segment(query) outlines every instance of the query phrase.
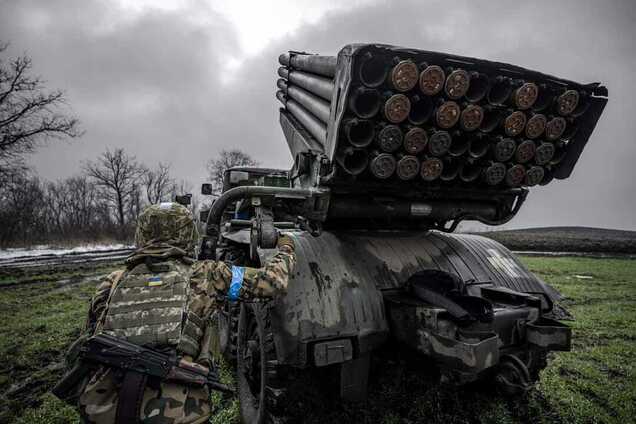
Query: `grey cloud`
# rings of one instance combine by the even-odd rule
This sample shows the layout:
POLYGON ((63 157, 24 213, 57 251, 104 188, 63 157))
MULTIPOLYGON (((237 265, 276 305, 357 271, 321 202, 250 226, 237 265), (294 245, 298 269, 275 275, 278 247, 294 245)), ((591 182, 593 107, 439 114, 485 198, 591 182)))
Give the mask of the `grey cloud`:
POLYGON ((81 160, 93 157, 106 147, 124 147, 145 161, 170 161, 178 173, 190 178, 192 168, 200 168, 202 177, 203 162, 199 153, 207 147, 216 151, 212 135, 214 128, 224 125, 220 100, 223 96, 217 73, 223 60, 237 50, 238 46, 234 31, 230 24, 201 4, 195 8, 174 12, 153 11, 121 22, 121 10, 115 9, 106 2, 87 2, 79 0, 63 2, 16 2, 3 7, 0 38, 11 40, 14 52, 25 51, 33 57, 36 70, 45 76, 51 86, 66 89, 72 106, 87 132, 82 141, 50 146, 35 156, 34 162, 44 175, 61 176, 78 169, 81 160), (211 24, 197 23, 197 14, 208 14, 211 24))
POLYGON ((636 107, 636 57, 632 54, 636 30, 636 5, 631 1, 544 1, 519 4, 511 2, 467 2, 427 1, 383 2, 345 12, 329 13, 315 25, 305 26, 278 39, 256 56, 248 59, 228 75, 223 73, 223 61, 238 51, 235 29, 200 4, 175 12, 151 12, 123 24, 114 31, 104 30, 110 16, 121 12, 103 3, 67 2, 65 7, 49 2, 10 2, 9 13, 0 13, 0 38, 11 38, 16 48, 29 50, 41 72, 55 85, 67 88, 74 108, 88 130, 83 142, 46 148, 34 160, 46 175, 64 175, 77 168, 79 160, 92 157, 106 146, 124 146, 146 161, 170 160, 179 175, 198 182, 204 175, 204 160, 223 147, 242 146, 267 166, 288 167, 291 161, 278 125, 277 103, 274 99, 276 59, 280 52, 293 48, 333 55, 347 42, 380 42, 443 51, 513 63, 582 82, 603 81, 610 89, 610 103, 572 178, 532 190, 525 208, 509 226, 552 225, 588 225, 636 229, 634 186, 636 154, 634 139, 636 122, 631 116, 636 107), (198 12, 210 13, 212 25, 201 25, 196 18, 198 12), (46 32, 37 26, 35 16, 49 16, 46 32))

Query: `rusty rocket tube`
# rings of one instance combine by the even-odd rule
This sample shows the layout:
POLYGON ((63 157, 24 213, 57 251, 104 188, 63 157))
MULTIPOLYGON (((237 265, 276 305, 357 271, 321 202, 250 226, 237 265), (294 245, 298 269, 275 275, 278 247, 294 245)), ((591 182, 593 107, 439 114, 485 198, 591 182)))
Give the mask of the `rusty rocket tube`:
POLYGON ((535 155, 536 150, 536 146, 534 142, 530 140, 525 140, 518 144, 515 153, 515 160, 521 164, 526 163, 533 159, 535 155))
POLYGON ((526 172, 523 184, 526 186, 531 187, 539 184, 543 181, 545 173, 543 167, 539 166, 532 166, 526 170, 526 172))
POLYGON ((428 148, 431 155, 436 156, 441 156, 447 153, 452 143, 452 138, 450 134, 446 131, 436 131, 429 137, 428 148))
POLYGON ((452 101, 442 102, 436 109, 435 112, 436 121, 438 126, 443 129, 448 129, 454 126, 458 122, 460 118, 461 110, 459 106, 456 102, 452 101))
POLYGON ((409 99, 406 95, 402 94, 394 94, 389 97, 384 104, 384 108, 383 109, 384 115, 388 121, 395 124, 405 121, 409 115, 411 108, 411 104, 409 99))
POLYGON ((382 100, 380 94, 377 90, 362 87, 358 87, 351 95, 349 105, 352 111, 360 118, 370 118, 376 115, 380 109, 382 100))
POLYGON ((443 90, 446 77, 445 71, 439 65, 429 65, 420 73, 419 84, 420 91, 427 96, 434 96, 443 90))
POLYGON ((422 152, 426 147, 428 143, 428 135, 426 131, 422 128, 418 127, 413 127, 405 134, 403 144, 404 149, 408 154, 412 155, 416 155, 422 152))
POLYGON ((398 150, 402 146, 403 140, 403 135, 401 130, 398 126, 394 125, 385 125, 379 132, 377 138, 377 143, 380 149, 385 152, 394 152, 398 150))
POLYGON ((557 111, 559 115, 566 116, 572 114, 576 109, 579 103, 580 95, 578 91, 569 89, 571 90, 567 90, 558 96, 556 100, 556 105, 557 111))
POLYGON ((369 164, 369 170, 376 178, 381 179, 386 179, 391 177, 395 173, 396 169, 396 159, 392 154, 388 153, 383 153, 375 152, 372 154, 372 158, 369 164))
POLYGON ((493 186, 497 185, 503 181, 506 176, 506 167, 503 163, 497 162, 491 162, 484 168, 483 177, 484 175, 484 180, 488 185, 493 186))
POLYGON ((505 179, 505 183, 510 187, 516 187, 520 186, 523 182, 526 176, 526 171, 523 165, 515 164, 509 168, 506 172, 505 179))
POLYGON ((554 117, 548 120, 546 124, 545 131, 545 136, 547 140, 553 141, 561 138, 565 131, 567 127, 567 122, 564 118, 559 116, 560 117, 554 117))
POLYGON ((477 105, 470 104, 464 109, 463 109, 460 115, 460 126, 463 130, 468 131, 473 131, 478 129, 482 124, 484 117, 484 111, 482 107, 477 105))
POLYGON ((518 135, 522 133, 525 129, 527 121, 526 115, 520 111, 510 111, 510 112, 503 121, 504 131, 507 135, 513 137, 518 135))
POLYGON ((553 144, 548 142, 542 142, 536 149, 535 153, 534 160, 537 165, 545 165, 549 163, 552 159, 555 153, 555 148, 553 144))
POLYGON ((356 147, 365 147, 372 143, 375 136, 375 127, 372 121, 361 119, 353 118, 346 121, 344 124, 345 133, 349 142, 356 147))
POLYGON ((536 101, 538 97, 539 87, 535 84, 531 82, 519 82, 517 87, 513 90, 512 97, 513 103, 517 108, 521 110, 525 110, 529 109, 533 106, 536 101))
POLYGON ((396 173, 399 178, 404 181, 413 179, 419 174, 420 170, 420 163, 416 156, 410 155, 401 155, 401 156, 397 163, 396 173))
POLYGON ((337 60, 337 56, 326 56, 298 53, 286 53, 279 56, 279 63, 284 66, 332 78, 335 76, 337 60))
POLYGON ((507 162, 514 156, 517 146, 514 140, 510 138, 506 138, 499 136, 494 139, 495 142, 492 146, 493 151, 492 154, 494 158, 497 162, 507 162))
POLYGON ((420 175, 423 180, 428 182, 433 181, 439 178, 442 172, 443 168, 443 163, 439 158, 433 157, 423 159, 420 165, 420 175))
POLYGON ((401 60, 392 68, 389 74, 389 83, 392 88, 400 92, 405 92, 411 90, 418 83, 419 71, 417 65, 410 60, 401 60))
POLYGON ((345 172, 351 175, 358 175, 366 169, 369 161, 368 154, 365 149, 350 147, 340 148, 336 155, 337 161, 345 172))
POLYGON ((466 70, 460 69, 456 69, 449 73, 444 86, 445 93, 448 98, 454 100, 460 99, 462 97, 468 92, 470 85, 470 76, 466 70))
POLYGON ((326 142, 326 138, 327 130, 326 125, 322 122, 306 109, 294 100, 287 97, 283 91, 279 90, 276 94, 277 98, 286 108, 307 130, 317 141, 324 145, 326 142))
POLYGON ((334 84, 331 79, 301 71, 290 70, 284 67, 280 67, 278 70, 278 75, 291 83, 308 91, 328 101, 331 101, 331 97, 334 89, 334 84))
POLYGON ((542 114, 534 114, 528 120, 526 125, 525 134, 527 138, 531 139, 535 139, 539 137, 544 133, 546 126, 547 122, 547 118, 542 114))
POLYGON ((324 100, 308 91, 293 85, 290 85, 285 79, 278 79, 277 84, 278 88, 284 92, 288 97, 296 101, 318 118, 326 124, 329 120, 330 112, 330 104, 324 100))

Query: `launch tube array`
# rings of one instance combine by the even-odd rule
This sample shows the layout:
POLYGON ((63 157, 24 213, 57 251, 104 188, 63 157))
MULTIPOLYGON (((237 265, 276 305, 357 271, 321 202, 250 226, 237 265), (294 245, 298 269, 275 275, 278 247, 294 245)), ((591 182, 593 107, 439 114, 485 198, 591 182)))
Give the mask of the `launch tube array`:
POLYGON ((336 56, 324 56, 299 53, 286 53, 279 57, 280 64, 277 97, 287 110, 322 146, 327 143, 330 120, 338 119, 335 158, 340 173, 362 180, 389 181, 408 181, 423 185, 446 184, 469 186, 509 187, 532 186, 550 182, 555 168, 566 157, 569 144, 576 134, 593 99, 591 90, 582 89, 580 85, 557 84, 530 74, 506 72, 497 73, 497 67, 480 67, 468 62, 430 59, 422 60, 417 54, 401 49, 384 49, 380 55, 369 51, 340 66, 336 56), (340 72, 345 74, 348 81, 343 98, 337 98, 337 76, 340 72), (336 99, 345 105, 339 115, 331 108, 336 99))

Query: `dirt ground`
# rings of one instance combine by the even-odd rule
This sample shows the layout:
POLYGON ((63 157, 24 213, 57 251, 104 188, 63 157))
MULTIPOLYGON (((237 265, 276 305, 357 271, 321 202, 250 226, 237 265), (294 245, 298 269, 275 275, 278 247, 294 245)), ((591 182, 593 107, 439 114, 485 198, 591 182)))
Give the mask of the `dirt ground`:
MULTIPOLYGON (((522 260, 537 274, 560 290, 567 298, 564 305, 575 315, 573 351, 552 355, 539 383, 525 398, 512 400, 501 397, 488 387, 476 386, 449 388, 438 384, 434 370, 418 359, 386 349, 375 356, 372 369, 369 400, 361 404, 342 404, 333 400, 319 387, 298 406, 297 417, 308 423, 350 422, 355 423, 525 423, 530 422, 629 423, 636 414, 636 261, 619 259, 559 258, 526 258, 522 260)), ((88 300, 97 282, 113 268, 113 265, 60 267, 52 271, 48 269, 33 269, 0 273, 0 423, 58 423, 77 422, 76 412, 47 392, 63 372, 63 353, 70 342, 78 335, 83 324, 88 300)), ((239 423, 237 399, 215 397, 216 412, 211 423, 239 423)), ((225 382, 232 383, 231 371, 224 369, 225 382)))

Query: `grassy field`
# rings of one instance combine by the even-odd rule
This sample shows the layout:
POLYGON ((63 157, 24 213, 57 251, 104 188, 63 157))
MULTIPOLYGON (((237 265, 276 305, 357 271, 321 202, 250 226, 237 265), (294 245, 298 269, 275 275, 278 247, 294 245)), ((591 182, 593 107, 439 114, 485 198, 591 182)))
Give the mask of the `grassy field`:
MULTIPOLYGON (((559 289, 568 298, 563 304, 575 315, 573 352, 554 354, 538 385, 523 399, 507 400, 482 387, 449 388, 438 385, 428 370, 419 368, 411 359, 386 353, 374 360, 369 400, 362 404, 348 405, 308 398, 302 410, 303 421, 311 423, 350 422, 385 423, 519 423, 526 422, 549 423, 631 423, 636 415, 636 261, 626 260, 570 258, 522 258, 531 270, 559 289)), ((78 334, 83 323, 87 301, 100 275, 104 275, 108 268, 95 270, 61 270, 59 274, 29 272, 16 275, 0 274, 0 311, 0 422, 33 423, 64 423, 78 421, 74 411, 46 392, 62 373, 62 358, 65 348, 78 334)), ((217 412, 212 423, 239 422, 237 401, 216 397, 217 412)), ((232 380, 225 369, 225 379, 232 380)))

